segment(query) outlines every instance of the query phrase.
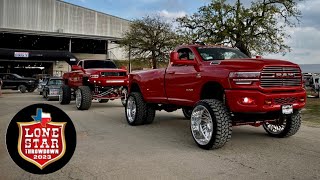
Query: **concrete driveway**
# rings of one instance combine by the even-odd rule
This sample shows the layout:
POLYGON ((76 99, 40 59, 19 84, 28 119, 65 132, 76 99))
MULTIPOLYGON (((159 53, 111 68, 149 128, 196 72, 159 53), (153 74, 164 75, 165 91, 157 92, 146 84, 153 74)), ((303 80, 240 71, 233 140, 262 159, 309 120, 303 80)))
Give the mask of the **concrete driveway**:
POLYGON ((74 101, 70 105, 62 106, 56 101, 46 102, 38 93, 27 93, 23 94, 12 91, 4 91, 0 101, 0 179, 135 179, 269 179, 320 179, 320 129, 303 125, 299 132, 293 137, 282 139, 268 137, 262 127, 256 128, 247 126, 243 127, 234 127, 232 140, 223 148, 216 150, 203 150, 197 147, 192 138, 189 128, 190 122, 184 118, 180 110, 173 113, 157 112, 155 122, 150 125, 133 127, 128 125, 125 119, 124 108, 119 100, 109 102, 105 104, 93 103, 91 109, 87 111, 77 111, 74 101), (19 110, 33 103, 47 103, 62 108, 72 119, 77 131, 78 141, 76 150, 70 162, 62 169, 52 174, 46 175, 34 175, 26 172, 18 167, 11 159, 6 149, 5 140, 6 129, 10 121, 19 110))

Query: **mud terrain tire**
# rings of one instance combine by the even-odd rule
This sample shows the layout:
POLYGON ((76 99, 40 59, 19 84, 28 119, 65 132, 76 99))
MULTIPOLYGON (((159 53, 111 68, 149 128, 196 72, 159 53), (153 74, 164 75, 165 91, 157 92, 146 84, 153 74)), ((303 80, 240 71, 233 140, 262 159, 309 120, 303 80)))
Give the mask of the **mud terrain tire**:
POLYGON ((184 107, 186 108, 182 108, 182 111, 185 118, 189 120, 191 119, 192 109, 191 107, 184 107))
MULTIPOLYGON (((205 99, 207 100, 202 100, 198 102, 192 112, 191 119, 191 132, 194 139, 197 144, 200 148, 207 149, 217 149, 223 147, 231 138, 232 130, 232 126, 231 117, 225 105, 221 101, 213 99, 205 99), (211 136, 209 135, 207 140, 202 141, 199 137, 195 137, 197 133, 199 136, 201 132, 203 137, 206 128, 211 126, 212 132, 211 136), (202 117, 208 117, 208 124, 203 124, 202 117), (207 116, 203 116, 205 111, 207 116)), ((210 133, 210 130, 206 131, 210 133)))
POLYGON ((133 126, 145 124, 149 124, 153 122, 155 115, 155 109, 154 109, 144 101, 142 94, 139 92, 133 92, 129 94, 126 105, 125 110, 126 117, 128 124, 133 126))
POLYGON ((295 112, 290 116, 285 117, 285 121, 286 123, 284 126, 283 130, 276 132, 272 131, 272 130, 269 125, 272 125, 268 123, 264 123, 263 126, 263 127, 268 134, 269 135, 272 137, 275 137, 282 138, 291 136, 297 133, 301 125, 301 115, 300 111, 296 111, 298 112, 295 112))
POLYGON ((153 108, 151 104, 147 104, 146 107, 146 117, 144 121, 144 124, 151 124, 154 120, 156 112, 154 108, 153 108))
POLYGON ((87 110, 91 107, 92 99, 91 89, 87 86, 81 86, 77 89, 76 94, 76 106, 78 110, 87 110))
POLYGON ((70 104, 71 98, 71 88, 67 85, 62 85, 60 90, 59 99, 59 103, 62 105, 70 104))

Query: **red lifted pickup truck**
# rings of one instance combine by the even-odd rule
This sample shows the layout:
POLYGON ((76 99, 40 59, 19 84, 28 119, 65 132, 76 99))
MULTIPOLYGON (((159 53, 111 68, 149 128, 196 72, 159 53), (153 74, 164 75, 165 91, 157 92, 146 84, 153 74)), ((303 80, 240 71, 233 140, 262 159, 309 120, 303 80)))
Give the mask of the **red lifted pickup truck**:
POLYGON ((73 65, 71 72, 64 73, 63 77, 64 85, 61 86, 59 97, 60 104, 69 104, 71 100, 72 95, 75 96, 76 104, 77 109, 82 110, 88 110, 91 106, 92 99, 98 99, 99 103, 103 103, 116 99, 121 99, 123 106, 126 102, 128 79, 127 70, 123 69, 118 69, 112 60, 80 60, 77 65, 73 65))
POLYGON ((300 127, 301 123, 300 109, 304 108, 306 101, 306 93, 303 87, 301 70, 299 66, 290 62, 278 60, 250 58, 236 49, 227 47, 199 45, 184 45, 176 48, 170 55, 170 63, 167 68, 135 72, 129 75, 129 94, 125 111, 127 122, 131 125, 151 124, 155 116, 155 110, 164 110, 170 112, 182 108, 185 117, 191 120, 191 133, 198 146, 205 149, 218 148, 223 146, 230 140, 232 132, 232 126, 241 125, 252 125, 257 127, 262 125, 269 135, 275 137, 287 137, 295 134, 300 127))

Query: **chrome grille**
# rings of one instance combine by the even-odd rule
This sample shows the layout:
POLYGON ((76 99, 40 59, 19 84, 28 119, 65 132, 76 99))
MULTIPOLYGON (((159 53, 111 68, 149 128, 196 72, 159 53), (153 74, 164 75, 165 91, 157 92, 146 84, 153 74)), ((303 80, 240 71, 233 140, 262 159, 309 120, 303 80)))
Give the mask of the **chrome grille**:
POLYGON ((264 88, 273 87, 286 87, 297 86, 301 86, 302 81, 301 78, 302 76, 299 68, 295 67, 287 67, 273 66, 269 66, 271 67, 266 67, 262 70, 261 75, 261 79, 260 83, 261 87, 266 87, 264 88))
POLYGON ((274 100, 274 104, 281 105, 289 104, 293 104, 297 102, 297 98, 295 97, 289 97, 285 98, 275 98, 274 100))

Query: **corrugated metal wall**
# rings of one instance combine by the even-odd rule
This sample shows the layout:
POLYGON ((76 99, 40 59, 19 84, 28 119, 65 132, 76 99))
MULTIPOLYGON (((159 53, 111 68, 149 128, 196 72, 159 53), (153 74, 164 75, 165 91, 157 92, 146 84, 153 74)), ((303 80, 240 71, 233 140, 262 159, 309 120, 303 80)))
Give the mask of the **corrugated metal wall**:
POLYGON ((55 0, 0 0, 0 28, 11 29, 50 32, 58 33, 56 32, 85 35, 104 36, 121 38, 123 32, 129 28, 129 21, 123 19, 108 15, 84 8, 55 0))

